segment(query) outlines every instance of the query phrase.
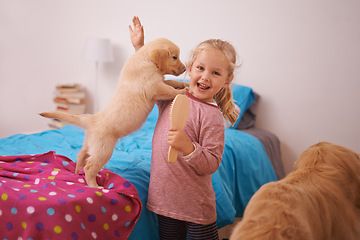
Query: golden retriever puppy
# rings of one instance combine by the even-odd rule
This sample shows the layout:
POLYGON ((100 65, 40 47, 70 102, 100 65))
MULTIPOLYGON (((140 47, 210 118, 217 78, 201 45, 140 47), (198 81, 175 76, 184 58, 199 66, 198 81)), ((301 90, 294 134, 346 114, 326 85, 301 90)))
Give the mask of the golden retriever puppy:
POLYGON ((178 94, 182 94, 186 91, 187 83, 172 80, 164 81, 164 74, 180 75, 185 71, 185 67, 179 58, 180 50, 175 44, 166 39, 162 38, 148 43, 136 52, 126 63, 121 72, 119 81, 116 92, 108 103, 106 107, 96 114, 73 115, 61 112, 50 112, 40 113, 41 116, 49 118, 56 118, 81 127, 85 129, 85 138, 82 149, 78 155, 76 169, 75 173, 78 174, 79 170, 84 169, 87 184, 92 187, 99 187, 96 180, 96 175, 112 156, 113 149, 119 139, 140 128, 153 108, 156 101, 163 99, 172 99, 178 94))
POLYGON ((285 178, 279 181, 266 184, 259 189, 250 200, 245 210, 242 221, 236 226, 231 236, 231 240, 314 240, 360 240, 360 162, 359 155, 348 149, 331 143, 321 142, 304 151, 294 165, 294 171, 285 178))

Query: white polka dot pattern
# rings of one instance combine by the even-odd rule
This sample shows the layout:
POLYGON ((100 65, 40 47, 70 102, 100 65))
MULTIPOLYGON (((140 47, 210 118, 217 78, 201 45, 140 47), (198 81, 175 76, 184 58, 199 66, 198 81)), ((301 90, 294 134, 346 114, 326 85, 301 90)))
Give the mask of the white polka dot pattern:
POLYGON ((135 187, 128 181, 106 169, 102 169, 98 174, 97 181, 104 189, 91 188, 86 185, 83 171, 78 175, 74 175, 75 163, 63 156, 57 155, 53 152, 43 154, 20 156, 0 156, 0 227, 2 231, 0 239, 65 239, 127 239, 139 217, 142 207, 135 187))

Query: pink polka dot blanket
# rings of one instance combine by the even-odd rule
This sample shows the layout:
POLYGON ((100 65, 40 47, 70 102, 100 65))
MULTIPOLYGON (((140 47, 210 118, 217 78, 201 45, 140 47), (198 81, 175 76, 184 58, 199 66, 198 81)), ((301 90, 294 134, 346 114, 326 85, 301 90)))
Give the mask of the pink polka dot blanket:
POLYGON ((131 183, 118 175, 106 169, 102 169, 97 176, 97 181, 104 189, 91 188, 86 185, 83 171, 78 175, 74 174, 75 168, 75 163, 66 157, 52 152, 35 155, 7 156, 0 156, 0 233, 1 239, 22 239, 26 240, 37 239, 87 239, 127 239, 139 217, 142 207, 137 191, 131 183))

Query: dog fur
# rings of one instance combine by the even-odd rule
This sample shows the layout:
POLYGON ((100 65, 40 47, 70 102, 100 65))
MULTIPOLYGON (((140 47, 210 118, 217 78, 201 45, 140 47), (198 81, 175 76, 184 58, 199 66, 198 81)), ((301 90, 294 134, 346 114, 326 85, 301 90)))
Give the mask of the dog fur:
POLYGON ((259 189, 250 200, 245 210, 243 218, 235 228, 231 236, 230 240, 318 240, 360 240, 360 162, 359 155, 350 150, 338 145, 322 142, 311 147, 301 154, 294 166, 294 171, 285 178, 279 181, 266 184, 259 189))
POLYGON ((56 118, 81 127, 85 129, 85 138, 82 149, 78 155, 76 169, 75 173, 78 174, 79 170, 84 169, 87 184, 92 187, 99 187, 96 180, 96 175, 101 169, 110 159, 118 139, 127 135, 136 130, 142 125, 153 108, 156 101, 163 99, 172 99, 178 94, 182 94, 186 91, 187 83, 171 80, 164 80, 164 74, 180 75, 185 71, 185 67, 179 58, 180 50, 175 44, 165 38, 161 38, 146 44, 133 55, 129 59, 121 71, 120 78, 116 92, 108 103, 106 107, 96 114, 73 115, 61 112, 52 112, 40 113, 41 116, 49 118, 56 118))

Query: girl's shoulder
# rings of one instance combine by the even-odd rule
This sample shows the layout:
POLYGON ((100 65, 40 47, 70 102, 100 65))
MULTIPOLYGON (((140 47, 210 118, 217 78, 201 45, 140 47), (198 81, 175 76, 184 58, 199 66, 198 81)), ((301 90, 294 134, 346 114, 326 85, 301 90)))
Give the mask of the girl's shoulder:
POLYGON ((196 104, 201 107, 205 108, 210 107, 215 109, 219 109, 219 108, 216 103, 212 104, 212 103, 205 102, 201 100, 200 100, 192 95, 192 94, 187 91, 186 94, 191 101, 193 101, 193 104, 196 104))
POLYGON ((199 119, 196 121, 201 122, 201 125, 223 125, 223 116, 221 111, 219 107, 215 104, 208 103, 200 100, 196 98, 189 93, 188 95, 190 102, 190 115, 194 118, 193 120, 199 119))

